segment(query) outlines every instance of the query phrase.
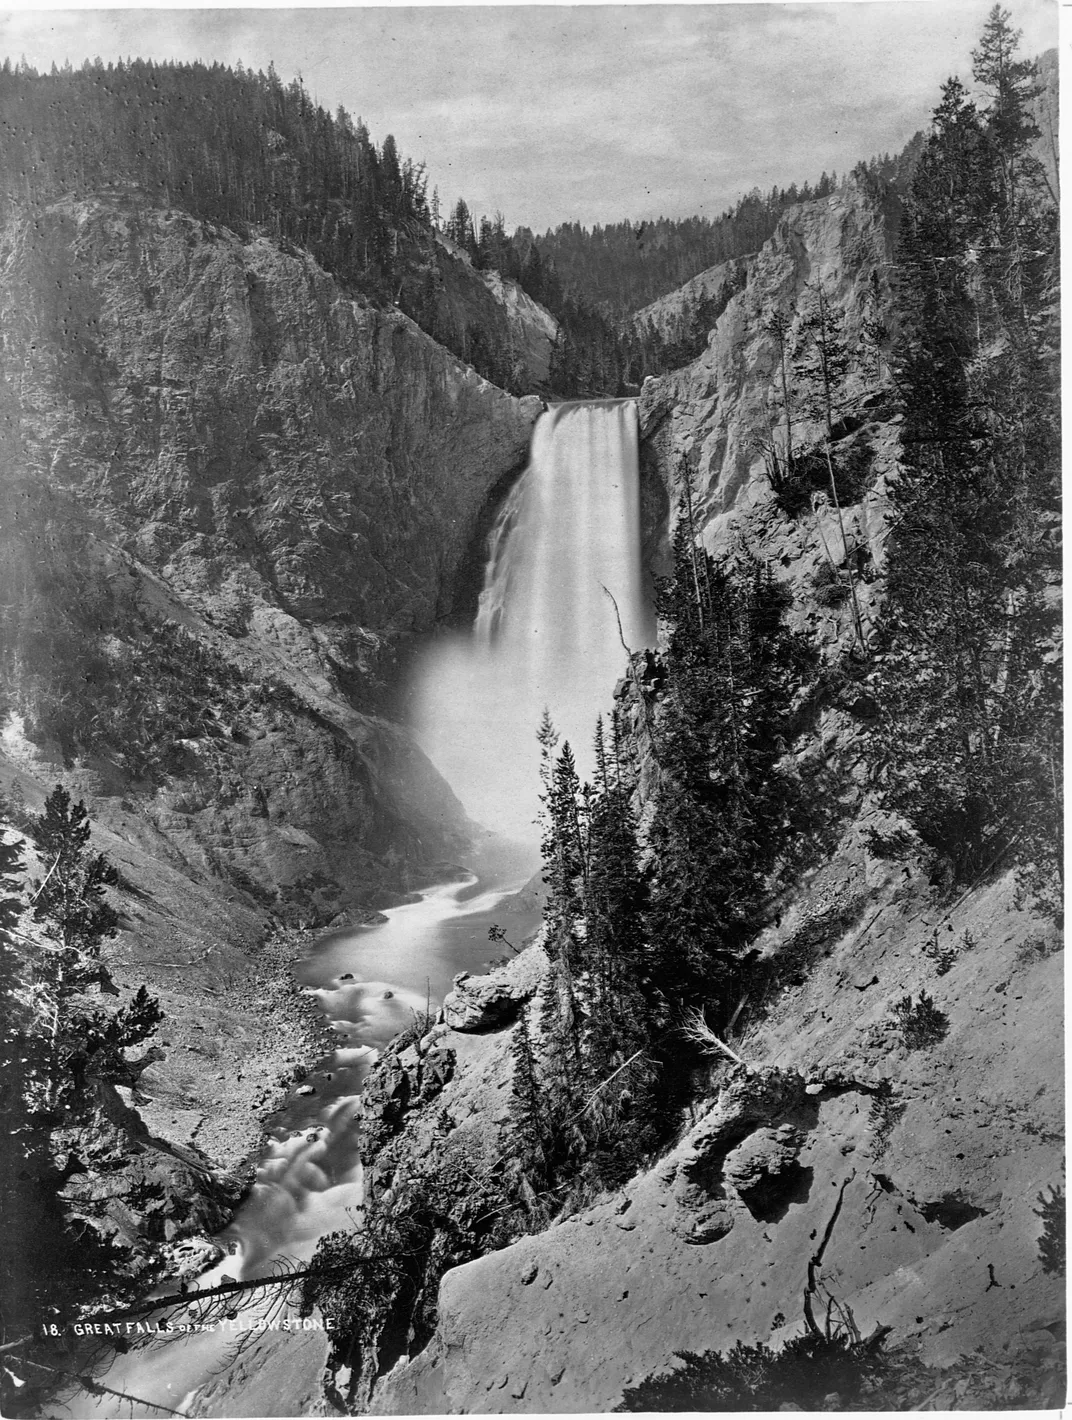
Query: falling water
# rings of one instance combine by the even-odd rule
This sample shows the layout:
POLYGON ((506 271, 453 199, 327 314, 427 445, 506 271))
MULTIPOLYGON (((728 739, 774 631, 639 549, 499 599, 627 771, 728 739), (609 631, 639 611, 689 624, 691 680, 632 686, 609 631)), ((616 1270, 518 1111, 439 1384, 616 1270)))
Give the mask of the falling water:
POLYGON ((642 568, 636 405, 630 400, 557 405, 537 421, 529 466, 507 499, 489 538, 484 583, 474 627, 445 637, 421 665, 417 695, 416 727, 426 751, 480 823, 522 839, 532 839, 538 788, 536 731, 543 708, 548 708, 561 737, 570 741, 583 775, 590 767, 590 749, 597 712, 607 709, 614 684, 624 671, 623 639, 632 650, 653 643, 655 629, 642 568))

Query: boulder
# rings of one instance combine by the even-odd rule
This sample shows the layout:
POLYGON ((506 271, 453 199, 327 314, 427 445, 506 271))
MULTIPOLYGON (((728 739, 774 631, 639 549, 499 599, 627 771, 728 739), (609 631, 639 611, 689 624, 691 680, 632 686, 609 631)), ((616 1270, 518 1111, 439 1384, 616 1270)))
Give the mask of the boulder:
POLYGON ((531 997, 539 986, 546 960, 542 949, 533 948, 523 953, 507 965, 486 975, 473 976, 464 971, 454 978, 454 986, 444 999, 442 1011, 445 1023, 458 1032, 474 1032, 508 1025, 515 1019, 523 1003, 531 997))

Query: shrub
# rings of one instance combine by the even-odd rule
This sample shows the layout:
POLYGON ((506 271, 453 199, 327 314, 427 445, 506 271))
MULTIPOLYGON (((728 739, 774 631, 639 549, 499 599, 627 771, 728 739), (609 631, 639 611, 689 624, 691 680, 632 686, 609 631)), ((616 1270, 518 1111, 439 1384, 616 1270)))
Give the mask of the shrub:
POLYGON ((891 1083, 887 1080, 881 1083, 872 1097, 869 1112, 869 1120, 874 1133, 874 1156, 876 1160, 881 1159, 887 1150, 890 1137, 897 1123, 906 1110, 906 1104, 897 1101, 891 1083))
POLYGON ((948 1033, 948 1016, 937 1007, 925 991, 921 991, 919 1001, 914 1004, 911 996, 906 996, 896 1003, 893 1009, 894 1018, 901 1032, 903 1041, 908 1050, 924 1049, 941 1041, 948 1033))
POLYGON ((1038 1243, 1039 1260, 1047 1274, 1065 1275, 1066 1235, 1066 1216, 1064 1190, 1060 1186, 1050 1185, 1049 1198, 1042 1191, 1038 1196, 1039 1207, 1033 1211, 1043 1221, 1043 1230, 1038 1243))
MULTIPOLYGON (((937 976, 946 975, 962 953, 971 950, 978 944, 969 930, 965 930, 959 942, 953 942, 941 939, 938 928, 923 946, 924 953, 936 966, 937 976)), ((953 932, 952 925, 947 925, 947 932, 953 932)))
POLYGON ((807 1411, 834 1407, 823 1403, 836 1396, 836 1409, 844 1409, 885 1371, 887 1363, 881 1353, 867 1343, 810 1334, 790 1340, 778 1351, 762 1343, 748 1346, 740 1342, 723 1355, 713 1351, 701 1355, 685 1352, 676 1353, 685 1363, 682 1369, 663 1377, 651 1377, 624 1391, 617 1412, 680 1411, 714 1412, 776 1410, 785 1403, 807 1411))

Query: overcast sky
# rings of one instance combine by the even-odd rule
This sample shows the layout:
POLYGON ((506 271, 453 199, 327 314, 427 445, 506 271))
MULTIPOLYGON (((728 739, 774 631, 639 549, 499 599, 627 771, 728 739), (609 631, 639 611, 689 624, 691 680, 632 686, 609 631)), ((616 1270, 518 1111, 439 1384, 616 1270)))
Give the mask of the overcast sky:
MULTIPOLYGON (((0 51, 39 66, 99 56, 218 60, 263 69, 272 61, 285 81, 299 74, 318 102, 362 116, 377 143, 393 131, 402 154, 424 160, 446 208, 463 194, 476 214, 503 211, 509 228, 522 223, 540 230, 563 221, 599 222, 719 212, 749 189, 801 182, 883 150, 896 151, 927 119, 950 72, 970 82, 971 56, 992 0, 852 0, 848 3, 314 8, 9 10, 0 14, 0 51)), ((1032 55, 1057 43, 1057 0, 1006 0, 1032 55)))

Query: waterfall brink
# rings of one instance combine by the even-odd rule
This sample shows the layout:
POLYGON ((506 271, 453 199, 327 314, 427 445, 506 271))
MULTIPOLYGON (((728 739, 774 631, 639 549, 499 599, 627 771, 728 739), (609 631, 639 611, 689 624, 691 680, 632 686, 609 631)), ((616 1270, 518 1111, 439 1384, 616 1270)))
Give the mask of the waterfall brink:
POLYGON ((538 803, 538 750, 535 735, 545 705, 562 737, 571 743, 583 778, 591 772, 591 744, 597 713, 608 711, 614 683, 624 672, 624 657, 610 591, 617 605, 625 639, 632 649, 654 643, 654 618, 644 585, 641 548, 637 413, 633 401, 608 401, 554 406, 536 423, 529 466, 509 495, 489 536, 483 588, 475 626, 438 644, 423 664, 417 694, 417 728, 423 745, 476 821, 511 836, 532 840, 538 803))

